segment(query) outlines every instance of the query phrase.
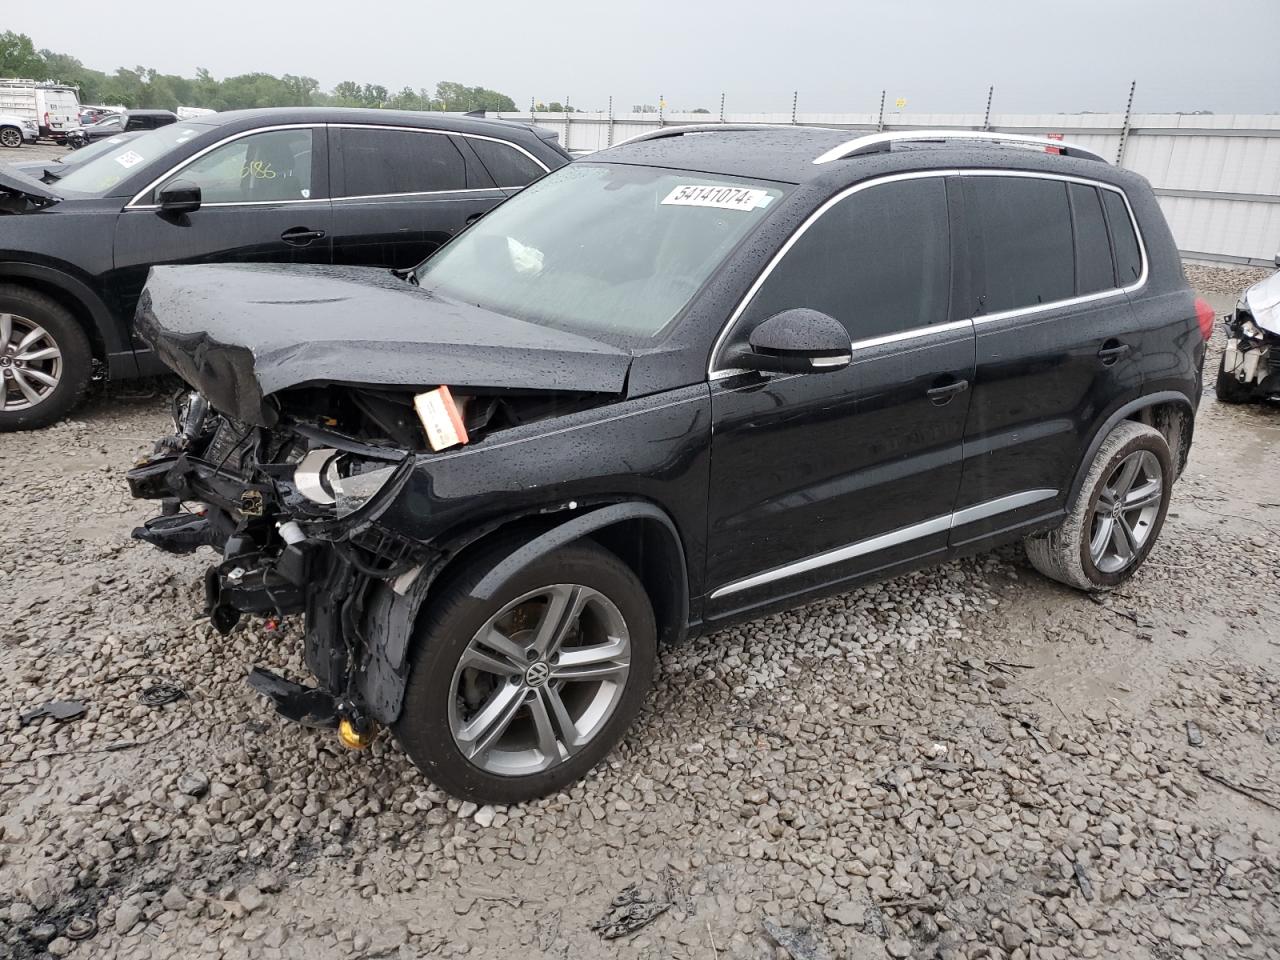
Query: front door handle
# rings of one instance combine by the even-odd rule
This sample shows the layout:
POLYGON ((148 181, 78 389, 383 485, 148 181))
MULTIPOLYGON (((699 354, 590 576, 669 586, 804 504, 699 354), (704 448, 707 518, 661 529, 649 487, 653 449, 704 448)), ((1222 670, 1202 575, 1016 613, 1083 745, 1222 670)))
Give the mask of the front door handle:
POLYGON ((305 246, 316 240, 323 239, 327 234, 322 230, 315 230, 304 227, 295 227, 283 232, 279 238, 286 243, 297 246, 305 246))
POLYGON ((967 390, 970 382, 964 378, 934 387, 926 391, 926 394, 934 405, 941 406, 950 402, 954 397, 967 390))
POLYGON ((1122 357, 1130 352, 1130 345, 1115 339, 1107 339, 1096 355, 1101 359, 1103 364, 1109 366, 1115 363, 1122 357))

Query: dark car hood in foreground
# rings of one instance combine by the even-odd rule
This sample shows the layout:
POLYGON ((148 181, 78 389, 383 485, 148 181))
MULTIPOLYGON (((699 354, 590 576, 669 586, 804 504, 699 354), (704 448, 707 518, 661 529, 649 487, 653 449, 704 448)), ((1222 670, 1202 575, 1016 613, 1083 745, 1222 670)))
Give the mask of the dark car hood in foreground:
POLYGON ((270 427, 276 421, 275 411, 262 399, 281 390, 305 384, 337 383, 389 387, 461 386, 622 393, 631 359, 627 351, 580 336, 469 306, 443 301, 379 268, 310 266, 203 265, 153 268, 138 307, 137 329, 163 360, 223 412, 242 421, 270 427))

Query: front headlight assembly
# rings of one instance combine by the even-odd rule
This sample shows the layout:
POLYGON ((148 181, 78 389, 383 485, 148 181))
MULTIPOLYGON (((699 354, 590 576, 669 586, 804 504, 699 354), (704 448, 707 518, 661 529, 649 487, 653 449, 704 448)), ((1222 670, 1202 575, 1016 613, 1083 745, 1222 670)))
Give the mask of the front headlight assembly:
POLYGON ((337 517, 341 519, 354 513, 369 503, 390 486, 405 466, 405 462, 395 463, 373 460, 329 448, 320 448, 309 451, 295 467, 294 485, 300 494, 316 504, 332 506, 337 517))

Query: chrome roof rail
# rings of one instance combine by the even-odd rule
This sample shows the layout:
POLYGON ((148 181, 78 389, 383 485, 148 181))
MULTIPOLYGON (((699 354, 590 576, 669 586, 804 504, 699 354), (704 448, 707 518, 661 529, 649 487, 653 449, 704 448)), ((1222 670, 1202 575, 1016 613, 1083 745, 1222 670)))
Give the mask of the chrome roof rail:
POLYGON ((940 141, 972 141, 994 143, 1008 143, 1028 147, 1055 147, 1064 155, 1099 161, 1106 163, 1105 159, 1097 153, 1070 142, 1029 135, 968 130, 914 130, 880 133, 862 136, 848 141, 823 153, 813 160, 813 164, 822 164, 855 156, 889 151, 893 143, 940 141))
MULTIPOLYGON (((615 146, 649 140, 679 136, 689 133, 734 132, 780 129, 796 129, 797 125, 790 124, 744 123, 705 123, 701 124, 675 124, 638 134, 620 141, 615 146)), ((616 118, 614 122, 625 122, 616 118)))

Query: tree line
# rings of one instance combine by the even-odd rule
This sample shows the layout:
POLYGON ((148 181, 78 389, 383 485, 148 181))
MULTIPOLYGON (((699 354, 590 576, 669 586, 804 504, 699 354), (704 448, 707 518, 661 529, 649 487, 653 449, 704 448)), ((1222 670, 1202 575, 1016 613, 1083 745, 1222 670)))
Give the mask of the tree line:
POLYGON ((449 81, 438 82, 433 90, 405 87, 396 93, 381 85, 343 81, 326 93, 315 78, 287 74, 278 77, 267 73, 250 73, 218 79, 201 67, 193 78, 161 73, 145 67, 119 68, 112 75, 86 66, 77 58, 45 49, 37 50, 29 36, 9 31, 0 33, 0 76, 47 80, 78 87, 80 103, 114 105, 135 109, 175 109, 182 106, 221 110, 289 106, 351 106, 409 110, 486 111, 515 111, 514 100, 496 90, 449 81))

